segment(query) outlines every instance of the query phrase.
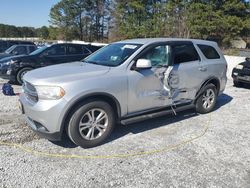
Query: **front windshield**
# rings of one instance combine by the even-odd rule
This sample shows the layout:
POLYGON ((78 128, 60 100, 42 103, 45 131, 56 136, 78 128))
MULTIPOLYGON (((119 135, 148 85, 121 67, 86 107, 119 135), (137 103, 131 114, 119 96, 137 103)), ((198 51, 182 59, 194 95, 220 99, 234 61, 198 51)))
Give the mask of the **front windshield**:
POLYGON ((98 51, 84 60, 84 62, 107 66, 117 66, 121 64, 133 54, 141 45, 139 44, 118 43, 113 43, 115 44, 112 44, 102 48, 98 51))
POLYGON ((32 55, 36 55, 42 52, 48 48, 48 46, 44 46, 40 48, 39 48, 31 53, 29 54, 32 55))
POLYGON ((5 53, 10 54, 12 51, 13 50, 15 49, 16 45, 14 45, 12 46, 6 50, 5 49, 5 53))

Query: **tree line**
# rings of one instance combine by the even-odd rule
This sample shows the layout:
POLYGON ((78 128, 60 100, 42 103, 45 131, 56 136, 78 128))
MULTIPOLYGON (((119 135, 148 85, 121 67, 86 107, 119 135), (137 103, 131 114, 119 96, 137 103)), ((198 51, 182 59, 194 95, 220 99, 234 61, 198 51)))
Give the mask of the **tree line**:
POLYGON ((50 26, 51 27, 44 26, 40 28, 28 27, 17 27, 13 25, 0 24, 0 38, 19 38, 34 37, 38 37, 42 39, 50 39, 55 40, 57 39, 58 29, 58 28, 50 26))
MULTIPOLYGON (((215 40, 224 46, 230 46, 230 42, 237 37, 241 37, 246 40, 250 38, 250 3, 246 0, 125 0, 61 0, 50 9, 50 22, 51 26, 36 29, 24 27, 16 29, 12 26, 6 30, 5 35, 28 35, 36 36, 47 39, 80 40, 89 41, 110 42, 122 39, 133 38, 156 37, 174 37, 195 38, 215 40)), ((3 34, 2 31, 2 25, 0 25, 0 38, 3 34)))

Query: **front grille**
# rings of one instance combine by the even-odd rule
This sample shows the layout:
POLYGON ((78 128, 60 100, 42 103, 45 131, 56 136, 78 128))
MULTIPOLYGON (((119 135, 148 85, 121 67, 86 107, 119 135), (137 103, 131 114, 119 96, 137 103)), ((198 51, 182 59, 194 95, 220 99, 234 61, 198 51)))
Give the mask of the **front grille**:
POLYGON ((25 94, 28 99, 34 102, 38 102, 38 97, 37 92, 34 86, 28 82, 24 81, 23 84, 23 89, 25 94))
POLYGON ((250 67, 244 67, 243 70, 248 71, 250 72, 250 67))

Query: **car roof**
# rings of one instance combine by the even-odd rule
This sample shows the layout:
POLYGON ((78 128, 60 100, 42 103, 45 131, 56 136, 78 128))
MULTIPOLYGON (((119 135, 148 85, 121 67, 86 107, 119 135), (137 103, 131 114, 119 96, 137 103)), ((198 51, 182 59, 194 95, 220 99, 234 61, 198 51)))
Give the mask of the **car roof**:
POLYGON ((34 44, 16 44, 11 46, 18 46, 16 47, 21 46, 37 46, 34 44))
POLYGON ((155 43, 160 42, 164 42, 179 41, 188 42, 192 42, 196 44, 205 44, 216 45, 217 43, 213 41, 204 40, 196 39, 192 39, 176 38, 140 38, 136 39, 130 39, 117 42, 115 43, 124 43, 139 44, 143 44, 141 45, 155 43))

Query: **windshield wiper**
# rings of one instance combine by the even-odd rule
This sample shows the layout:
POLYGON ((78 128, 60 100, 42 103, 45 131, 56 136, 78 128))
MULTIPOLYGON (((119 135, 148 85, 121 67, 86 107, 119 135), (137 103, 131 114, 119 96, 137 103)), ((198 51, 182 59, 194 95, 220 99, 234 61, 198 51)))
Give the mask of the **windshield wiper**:
POLYGON ((84 60, 83 62, 91 64, 93 64, 100 65, 96 62, 92 61, 86 61, 84 60))

